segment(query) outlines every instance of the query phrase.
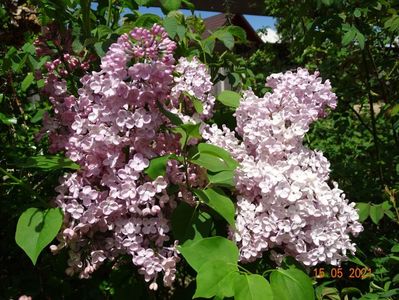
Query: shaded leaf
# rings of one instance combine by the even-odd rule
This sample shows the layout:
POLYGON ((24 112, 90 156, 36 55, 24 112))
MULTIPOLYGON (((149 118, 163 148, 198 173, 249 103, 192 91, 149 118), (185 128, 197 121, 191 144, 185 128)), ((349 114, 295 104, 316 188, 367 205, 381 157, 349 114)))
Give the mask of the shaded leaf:
POLYGON ((157 101, 157 106, 162 113, 170 120, 173 125, 179 126, 183 124, 182 120, 176 115, 172 113, 163 107, 163 105, 158 102, 157 101))
POLYGON ((228 26, 227 29, 228 33, 229 32, 235 37, 242 42, 245 42, 247 38, 246 32, 242 27, 236 26, 228 26))
POLYGON ((174 211, 171 218, 172 230, 174 237, 179 240, 179 244, 183 245, 187 245, 201 239, 208 237, 210 234, 213 222, 211 216, 205 212, 199 211, 199 209, 191 206, 184 202, 181 202, 174 211))
POLYGON ((234 220, 235 212, 235 208, 233 203, 230 198, 225 195, 221 190, 217 189, 211 189, 209 188, 204 190, 195 189, 194 192, 197 197, 204 203, 210 207, 218 213, 233 227, 235 226, 235 218, 234 220))
POLYGON ((71 160, 60 155, 45 155, 39 156, 30 157, 23 162, 16 164, 22 168, 38 168, 44 170, 70 169, 75 170, 79 170, 80 166, 71 160))
POLYGON ((170 159, 177 159, 179 158, 175 155, 170 154, 168 155, 162 156, 151 159, 149 165, 144 171, 152 180, 156 179, 159 176, 165 176, 166 173, 167 163, 170 159))
POLYGON ((215 31, 212 35, 213 37, 219 40, 224 44, 227 49, 232 50, 234 47, 234 36, 225 28, 215 31))
POLYGON ((373 222, 373 223, 378 224, 383 217, 384 215, 384 210, 382 206, 383 205, 371 205, 370 208, 370 217, 373 222))
POLYGON ((35 266, 38 257, 41 252, 56 236, 61 227, 63 219, 63 215, 60 208, 51 208, 43 211, 36 208, 30 208, 23 212, 18 220, 15 237, 16 243, 22 248, 29 257, 35 266))
POLYGON ((362 222, 368 218, 370 211, 370 204, 368 203, 356 203, 356 207, 358 210, 359 217, 359 221, 362 222))
POLYGON ((158 15, 152 14, 144 14, 140 16, 139 16, 135 22, 136 23, 134 23, 136 27, 142 27, 149 28, 153 26, 153 24, 158 23, 159 23, 161 19, 158 15))

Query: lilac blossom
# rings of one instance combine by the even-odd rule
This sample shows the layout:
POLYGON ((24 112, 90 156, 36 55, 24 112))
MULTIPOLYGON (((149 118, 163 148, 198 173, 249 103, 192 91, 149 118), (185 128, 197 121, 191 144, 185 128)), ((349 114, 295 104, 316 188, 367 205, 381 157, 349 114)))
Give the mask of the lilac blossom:
POLYGON ((210 142, 226 149, 241 163, 236 171, 235 178, 237 193, 236 230, 229 233, 240 249, 240 261, 249 262, 261 257, 265 251, 272 249, 272 258, 279 262, 286 255, 292 256, 307 266, 313 266, 322 262, 336 265, 347 258, 348 252, 355 253, 355 244, 350 240, 350 235, 356 235, 364 229, 358 221, 359 217, 353 203, 349 203, 335 182, 329 183, 330 164, 320 151, 310 150, 302 145, 302 141, 312 122, 326 115, 326 107, 336 108, 336 95, 332 93, 329 81, 322 82, 317 72, 312 75, 306 70, 298 68, 297 72, 289 72, 271 75, 267 80, 267 85, 273 89, 272 93, 266 93, 263 98, 257 97, 251 90, 245 91, 235 115, 237 120, 236 132, 240 135, 242 140, 237 139, 234 133, 225 127, 219 129, 216 125, 210 126, 205 130, 204 135, 210 142))
MULTIPOLYGON (((166 31, 157 24, 150 29, 136 28, 132 31, 119 37, 117 42, 111 45, 106 55, 102 58, 100 71, 84 75, 81 79, 81 86, 75 96, 67 90, 66 81, 53 71, 59 66, 60 60, 48 65, 49 72, 46 81, 46 89, 54 108, 54 117, 46 116, 43 132, 50 135, 50 148, 51 152, 64 151, 67 157, 80 165, 80 171, 63 176, 56 190, 58 194, 54 203, 63 209, 65 215, 64 228, 59 235, 60 244, 50 246, 54 253, 67 246, 69 251, 67 274, 72 275, 77 273, 82 278, 86 278, 107 260, 113 261, 123 254, 130 255, 134 264, 152 289, 157 289, 156 279, 162 274, 163 284, 170 287, 175 278, 176 264, 179 260, 176 241, 170 238, 170 217, 178 199, 185 200, 177 195, 168 195, 166 190, 170 181, 183 185, 188 179, 195 186, 198 177, 194 173, 203 171, 194 165, 187 171, 191 179, 186 178, 181 166, 177 166, 179 172, 168 172, 167 176, 150 179, 144 172, 152 158, 180 151, 179 135, 160 129, 162 125, 170 128, 172 123, 159 111, 158 104, 168 109, 179 107, 181 103, 173 103, 184 88, 178 84, 186 81, 185 87, 193 89, 195 97, 203 101, 208 110, 204 111, 204 116, 209 116, 214 98, 209 93, 212 86, 206 67, 195 58, 190 62, 182 59, 177 66, 173 56, 176 44, 168 38, 166 31), (191 65, 190 72, 182 65, 191 65), (172 178, 179 178, 183 174, 181 182, 172 178), (199 72, 194 72, 197 67, 199 72)), ((75 58, 69 56, 71 66, 78 64, 75 58)), ((180 112, 186 117, 193 112, 188 111, 180 112)), ((199 182, 205 185, 207 181, 203 179, 199 182)))

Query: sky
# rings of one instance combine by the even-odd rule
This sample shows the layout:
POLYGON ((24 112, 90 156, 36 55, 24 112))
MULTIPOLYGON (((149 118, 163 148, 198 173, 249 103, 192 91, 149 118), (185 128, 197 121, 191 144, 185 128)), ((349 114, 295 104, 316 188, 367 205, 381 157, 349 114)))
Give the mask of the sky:
MULTIPOLYGON (((275 18, 272 17, 262 16, 244 15, 247 20, 255 30, 259 29, 263 27, 275 28, 275 18)), ((148 8, 144 7, 140 7, 139 10, 142 13, 150 13, 158 15, 163 16, 163 14, 160 8, 156 7, 152 7, 148 8)), ((195 14, 202 17, 202 18, 206 18, 218 14, 217 12, 201 11, 195 11, 195 14)), ((186 15, 191 15, 191 12, 188 10, 183 9, 179 10, 181 11, 186 15)))

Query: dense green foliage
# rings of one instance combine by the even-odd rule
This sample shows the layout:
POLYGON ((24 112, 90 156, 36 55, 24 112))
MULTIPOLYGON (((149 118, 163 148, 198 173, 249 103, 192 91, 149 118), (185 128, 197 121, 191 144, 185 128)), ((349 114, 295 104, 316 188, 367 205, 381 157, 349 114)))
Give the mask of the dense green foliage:
MULTIPOLYGON (((237 299, 268 299, 273 294, 275 299, 395 299, 399 294, 399 240, 397 232, 399 223, 398 195, 399 185, 399 15, 399 5, 394 1, 372 0, 364 1, 316 0, 295 2, 267 1, 268 14, 278 16, 277 28, 281 36, 281 43, 265 45, 247 59, 233 53, 234 46, 245 44, 246 36, 241 28, 233 26, 222 28, 204 40, 201 34, 204 29, 203 21, 195 16, 185 17, 175 11, 182 5, 193 9, 189 1, 162 1, 164 13, 170 13, 163 19, 155 15, 141 15, 137 10, 140 5, 150 5, 151 1, 71 0, 19 1, 7 0, 0 3, 0 155, 1 191, 0 298, 15 299, 24 294, 40 299, 189 299, 197 297, 220 299, 233 296, 237 299), (209 66, 214 83, 225 78, 218 70, 224 67, 234 89, 253 87, 255 91, 265 92, 264 81, 268 75, 302 66, 320 71, 322 77, 330 79, 339 99, 337 109, 327 118, 316 123, 306 138, 310 148, 322 150, 331 163, 332 175, 351 201, 357 202, 365 230, 356 241, 359 249, 356 256, 342 266, 344 275, 334 279, 331 266, 320 266, 316 269, 306 269, 287 258, 279 269, 266 256, 256 263, 243 266, 237 264, 238 251, 235 244, 220 236, 226 236, 226 223, 234 224, 234 206, 225 187, 231 187, 236 162, 226 153, 207 144, 200 144, 193 155, 186 147, 189 139, 198 137, 198 127, 182 125, 174 115, 167 115, 175 124, 182 137, 183 157, 174 157, 206 168, 211 187, 193 191, 202 203, 198 208, 180 202, 172 217, 172 234, 182 242, 181 253, 184 258, 178 267, 178 275, 173 290, 161 288, 156 292, 148 291, 147 285, 127 257, 121 257, 116 266, 105 264, 91 279, 83 280, 65 275, 66 252, 54 257, 45 247, 61 227, 58 211, 49 208, 58 177, 67 169, 75 169, 79 167, 60 156, 49 155, 46 140, 36 141, 44 113, 51 110, 49 102, 40 92, 44 82, 34 74, 52 57, 36 58, 33 42, 44 25, 54 24, 61 35, 69 32, 74 53, 87 57, 94 53, 91 70, 96 70, 109 45, 121 34, 137 26, 149 27, 156 22, 162 23, 168 33, 178 44, 177 54, 181 56, 197 56, 209 66), (357 267, 371 269, 371 275, 366 278, 350 278, 350 270, 357 267), (325 278, 315 278, 323 267, 325 278), (215 48, 218 43, 222 50, 216 54, 215 48), (33 225, 41 228, 31 231, 33 225)), ((233 111, 239 100, 236 93, 225 92, 218 96, 217 109, 213 122, 234 128, 233 111)), ((161 157, 151 161, 147 174, 151 178, 164 174, 168 157, 161 157)), ((80 74, 70 74, 68 89, 77 91, 80 74)), ((64 45, 49 45, 62 54, 64 45)))

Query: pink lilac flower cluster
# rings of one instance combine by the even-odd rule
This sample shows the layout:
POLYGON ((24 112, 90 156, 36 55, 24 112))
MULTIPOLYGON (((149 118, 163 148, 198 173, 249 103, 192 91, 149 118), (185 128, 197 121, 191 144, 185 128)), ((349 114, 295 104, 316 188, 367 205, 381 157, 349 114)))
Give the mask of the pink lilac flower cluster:
POLYGON ((67 81, 70 76, 75 75, 81 75, 87 72, 94 57, 86 57, 84 52, 78 53, 74 53, 72 46, 72 37, 69 31, 62 35, 55 24, 43 28, 43 33, 35 41, 36 53, 38 57, 49 56, 51 60, 45 63, 46 72, 43 73, 38 70, 35 75, 37 80, 44 79, 45 84, 42 93, 48 96, 56 114, 63 117, 56 119, 52 118, 46 113, 43 118, 43 128, 38 137, 41 138, 47 131, 50 141, 50 152, 56 152, 64 149, 68 136, 68 129, 72 123, 74 113, 71 107, 76 100, 75 96, 67 92, 67 81))
POLYGON ((364 229, 358 221, 359 217, 353 203, 349 203, 335 182, 328 184, 330 164, 321 152, 311 150, 303 146, 302 141, 309 128, 309 124, 326 115, 326 107, 334 108, 336 104, 336 95, 332 92, 329 81, 322 82, 317 73, 311 75, 306 69, 298 69, 297 72, 290 72, 275 74, 268 77, 266 85, 272 88, 272 93, 266 93, 263 98, 259 98, 251 91, 244 91, 240 105, 235 114, 237 121, 236 131, 241 137, 240 141, 227 127, 220 129, 214 125, 208 128, 204 135, 210 142, 228 150, 240 163, 235 176, 237 193, 236 230, 231 232, 231 237, 240 247, 240 261, 251 262, 261 257, 266 250, 272 249, 272 258, 279 262, 286 255, 292 256, 305 265, 310 266, 323 262, 335 265, 346 259, 348 252, 355 253, 355 244, 351 242, 350 235, 356 235, 364 229))
POLYGON ((175 85, 172 90, 172 102, 175 108, 171 110, 175 113, 186 123, 196 123, 211 118, 213 114, 213 109, 215 101, 215 97, 209 93, 211 90, 213 85, 211 81, 211 78, 205 65, 199 62, 199 60, 195 57, 189 61, 186 57, 181 57, 175 71, 183 75, 175 78, 175 85), (202 112, 196 113, 191 97, 198 100, 202 103, 202 112), (186 116, 179 111, 179 105, 185 105, 186 116))
POLYGON ((136 28, 129 33, 120 36, 101 60, 101 71, 82 76, 77 98, 71 95, 64 84, 54 90, 54 117, 47 121, 45 130, 53 135, 51 146, 54 151, 65 151, 66 156, 81 166, 80 170, 64 176, 56 189, 58 193, 55 202, 64 212, 64 228, 59 236, 60 244, 51 246, 52 252, 57 252, 65 246, 69 247, 69 266, 66 271, 70 275, 77 273, 85 279, 106 260, 114 260, 125 254, 132 256, 132 261, 152 289, 157 289, 157 277, 163 273, 163 285, 170 286, 175 278, 176 264, 179 259, 176 249, 177 242, 170 239, 170 217, 177 200, 184 200, 183 194, 169 196, 166 189, 170 183, 185 185, 201 184, 201 170, 192 165, 187 172, 190 178, 185 178, 186 173, 176 161, 171 161, 168 167, 168 176, 159 176, 153 180, 144 173, 151 159, 172 153, 180 154, 179 136, 169 130, 173 125, 159 110, 159 105, 163 105, 165 109, 181 106, 178 102, 174 103, 183 89, 178 85, 185 81, 184 89, 191 90, 205 106, 209 104, 211 84, 204 65, 194 58, 192 64, 184 58, 177 65, 173 56, 176 44, 169 39, 164 29, 156 24, 150 29, 136 28), (187 65, 200 70, 206 84, 199 89, 192 77, 199 78, 187 65))

